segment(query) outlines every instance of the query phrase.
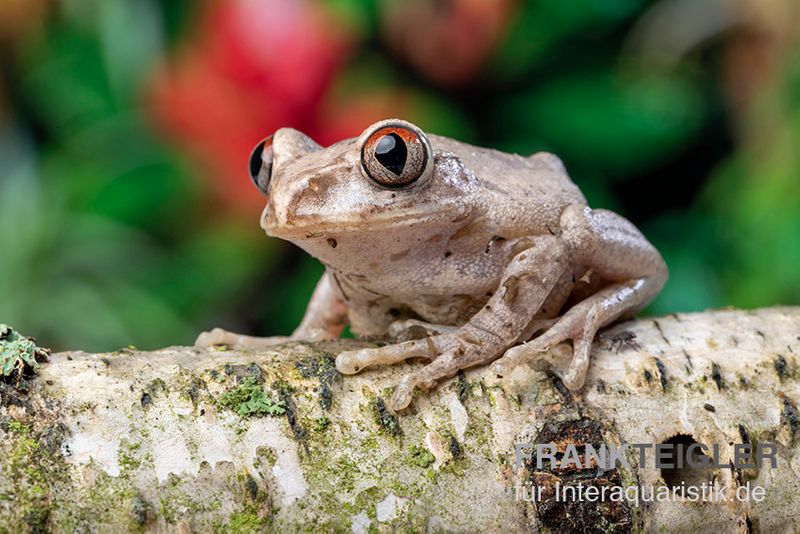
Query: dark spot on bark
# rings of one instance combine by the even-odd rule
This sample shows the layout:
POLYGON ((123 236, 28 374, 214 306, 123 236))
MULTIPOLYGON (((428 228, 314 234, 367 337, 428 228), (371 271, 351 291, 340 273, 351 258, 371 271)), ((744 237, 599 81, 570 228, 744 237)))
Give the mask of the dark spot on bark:
POLYGON ((725 387, 722 375, 719 367, 717 363, 712 363, 712 367, 711 371, 712 379, 717 386, 718 390, 722 390, 725 387))
POLYGON ((70 433, 68 428, 63 423, 59 422, 44 429, 39 435, 37 441, 39 447, 54 455, 60 452, 62 443, 69 437, 70 433))
POLYGON ((599 393, 606 393, 606 387, 605 383, 602 379, 598 379, 596 385, 596 391, 599 393))
POLYGON ((375 417, 377 423, 383 430, 394 436, 400 435, 401 431, 397 416, 390 411, 386 406, 382 398, 376 397, 372 404, 375 417))
POLYGON ((329 238, 327 240, 327 244, 332 248, 336 248, 338 244, 336 240, 337 239, 329 238))
POLYGON ((662 328, 659 322, 659 321, 654 319, 653 322, 661 337, 668 346, 672 346, 670 342, 666 337, 662 328))
POLYGON ((739 423, 738 428, 739 435, 743 444, 746 444, 750 443, 750 438, 748 433, 745 427, 741 424, 740 425, 739 423))
POLYGON ((710 412, 715 413, 716 411, 715 407, 712 404, 708 403, 704 403, 703 408, 704 406, 704 409, 710 412))
POLYGON ((111 366, 111 362, 108 358, 104 357, 103 357, 99 360, 107 367, 111 366))
POLYGON ((751 534, 759 531, 758 527, 757 529, 757 524, 754 523, 758 521, 758 520, 753 521, 749 515, 746 515, 745 518, 746 530, 748 534, 751 534))
POLYGON ((207 389, 206 383, 202 379, 194 377, 185 392, 189 399, 192 403, 194 407, 196 407, 201 393, 202 391, 207 389))
POLYGON ((256 500, 259 495, 259 491, 258 484, 254 478, 248 472, 244 477, 244 484, 246 493, 250 500, 256 500))
POLYGON ((560 395, 564 404, 572 404, 573 400, 572 394, 559 377, 551 372, 548 372, 549 375, 554 388, 560 395))
POLYGON ((782 417, 789 426, 793 437, 800 426, 800 416, 797 409, 785 396, 783 399, 783 410, 782 417))
POLYGON ((303 378, 310 378, 315 377, 319 379, 319 385, 314 389, 318 394, 320 406, 325 410, 328 410, 332 404, 332 385, 341 375, 337 370, 335 364, 335 359, 331 354, 325 353, 324 355, 305 358, 297 361, 295 366, 303 378))
POLYGON ((453 458, 457 458, 461 456, 462 451, 460 446, 457 440, 454 436, 451 436, 449 440, 449 449, 451 454, 453 458))
POLYGON ((687 368, 690 372, 693 368, 693 364, 690 356, 687 351, 683 348, 683 353, 687 362, 687 368))
POLYGON ((459 370, 457 374, 457 393, 459 400, 463 403, 466 399, 469 393, 470 387, 463 370, 459 370))
POLYGON ((246 369, 247 376, 253 378, 256 382, 260 384, 264 383, 264 378, 263 369, 259 365, 254 362, 251 362, 246 369))
POLYGON ((787 374, 787 363, 785 359, 782 355, 777 355, 773 363, 774 368, 780 379, 782 382, 786 378, 787 374))
POLYGON ((285 406, 285 413, 289 424, 295 438, 303 445, 304 449, 308 452, 308 447, 306 441, 306 433, 299 421, 297 417, 297 408, 291 395, 292 389, 290 385, 282 381, 278 381, 273 384, 273 388, 277 391, 279 397, 283 402, 285 406))
POLYGON ((649 384, 651 383, 653 376, 652 378, 652 373, 647 369, 646 368, 643 372, 643 374, 645 381, 649 384))
POLYGON ((655 358, 656 364, 657 369, 659 374, 659 380, 662 391, 666 391, 668 381, 667 378, 666 371, 665 367, 663 363, 659 358, 655 358))
POLYGON ((229 364, 225 364, 223 368, 224 373, 227 375, 231 375, 233 372, 233 367, 229 364))
POLYGON ((395 318, 399 317, 401 312, 396 308, 390 308, 387 312, 391 317, 395 318))
POLYGON ((145 392, 141 395, 140 402, 142 407, 146 408, 152 403, 152 399, 150 394, 145 392))
POLYGON ((755 330, 755 333, 763 339, 765 339, 766 335, 765 337, 764 333, 759 330, 755 330))
POLYGON ((606 488, 624 485, 618 468, 603 470, 594 465, 587 465, 586 446, 591 444, 597 451, 604 440, 604 430, 600 422, 583 416, 566 420, 559 420, 565 416, 563 412, 548 418, 533 443, 553 443, 557 446, 556 460, 560 461, 568 445, 574 446, 580 456, 581 468, 577 468, 574 464, 563 466, 545 463, 538 469, 535 456, 525 463, 531 487, 542 487, 541 499, 534 499, 532 503, 536 510, 536 517, 540 523, 537 530, 561 534, 576 532, 630 532, 633 527, 633 514, 627 502, 598 501, 594 502, 557 498, 556 487, 563 488, 580 484, 584 488, 591 486, 597 488, 599 494, 606 488))

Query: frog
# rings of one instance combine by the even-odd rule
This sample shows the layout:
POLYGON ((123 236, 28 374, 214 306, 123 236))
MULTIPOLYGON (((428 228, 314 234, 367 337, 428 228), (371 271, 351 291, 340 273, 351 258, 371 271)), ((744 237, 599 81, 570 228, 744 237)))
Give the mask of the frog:
POLYGON ((409 407, 417 390, 425 391, 466 369, 485 365, 501 379, 523 364, 533 365, 557 345, 571 348, 571 359, 564 369, 553 371, 569 390, 579 394, 584 385, 596 333, 615 322, 632 317, 654 299, 668 279, 668 269, 659 251, 625 218, 607 209, 592 209, 557 155, 542 151, 524 156, 476 146, 427 132, 403 119, 385 119, 369 126, 360 135, 324 147, 294 128, 281 128, 257 144, 249 160, 250 180, 268 198, 259 223, 267 235, 290 241, 325 265, 300 324, 290 336, 254 337, 216 328, 201 334, 195 344, 204 347, 221 344, 256 349, 294 340, 313 342, 337 339, 347 326, 356 337, 384 339, 387 344, 342 351, 335 358, 336 369, 345 376, 414 359, 424 365, 409 366, 398 381, 388 405, 397 412, 409 407))

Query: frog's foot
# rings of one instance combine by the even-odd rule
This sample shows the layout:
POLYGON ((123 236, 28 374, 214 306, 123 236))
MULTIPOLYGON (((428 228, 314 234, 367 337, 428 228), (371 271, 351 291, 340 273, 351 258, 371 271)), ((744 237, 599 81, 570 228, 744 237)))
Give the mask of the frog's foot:
POLYGON ((404 341, 420 339, 430 336, 451 333, 458 329, 458 327, 431 323, 415 319, 406 319, 392 322, 389 327, 388 334, 391 338, 400 341, 404 341))
POLYGON ((233 333, 220 328, 215 328, 210 331, 201 333, 195 341, 195 347, 207 348, 217 345, 225 345, 248 349, 254 349, 267 347, 284 343, 292 339, 286 336, 257 337, 233 333))
POLYGON ((458 333, 440 334, 425 339, 406 342, 377 348, 343 352, 336 359, 337 369, 344 374, 352 374, 374 365, 388 365, 416 357, 432 360, 429 364, 406 375, 398 385, 389 406, 395 410, 402 410, 410 404, 414 390, 418 385, 423 389, 432 389, 439 380, 455 375, 459 370, 485 363, 496 357, 496 353, 485 348, 480 337, 472 335, 467 331, 461 329, 458 333))
POLYGON ((573 340, 573 357, 569 367, 562 377, 564 384, 572 391, 579 391, 584 383, 590 359, 592 343, 598 330, 616 319, 631 308, 631 301, 635 301, 641 281, 636 280, 610 286, 574 306, 568 311, 551 327, 539 336, 528 342, 513 347, 507 350, 504 355, 492 364, 491 370, 501 376, 507 375, 517 366, 535 358, 552 347, 567 340, 573 340))

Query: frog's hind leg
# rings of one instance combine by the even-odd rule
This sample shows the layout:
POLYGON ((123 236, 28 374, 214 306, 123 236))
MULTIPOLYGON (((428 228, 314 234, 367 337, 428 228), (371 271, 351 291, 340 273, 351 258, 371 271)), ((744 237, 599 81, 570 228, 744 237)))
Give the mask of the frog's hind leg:
POLYGON ((632 224, 620 216, 604 210, 592 210, 583 206, 569 206, 561 217, 562 237, 569 246, 574 261, 589 266, 605 279, 617 281, 570 308, 559 321, 540 336, 527 343, 511 348, 492 365, 492 371, 504 376, 519 364, 531 359, 556 344, 569 339, 573 340, 573 359, 563 379, 568 388, 575 391, 582 387, 588 367, 592 343, 597 330, 623 316, 634 313, 646 305, 660 290, 667 278, 667 269, 659 253, 639 232, 632 224))
POLYGON ((518 365, 536 357, 541 353, 564 341, 573 340, 573 358, 569 369, 563 376, 564 383, 572 391, 579 390, 583 385, 590 358, 591 347, 597 331, 604 326, 614 321, 638 303, 649 301, 651 297, 643 291, 647 281, 636 280, 630 283, 616 284, 601 291, 574 306, 557 322, 542 334, 529 342, 511 348, 499 359, 492 364, 492 371, 501 376, 508 374, 518 365))

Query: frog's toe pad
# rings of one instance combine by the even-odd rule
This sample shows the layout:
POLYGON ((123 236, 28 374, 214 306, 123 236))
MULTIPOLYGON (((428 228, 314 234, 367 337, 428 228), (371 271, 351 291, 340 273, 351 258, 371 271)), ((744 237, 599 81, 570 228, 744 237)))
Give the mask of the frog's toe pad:
POLYGON ((194 343, 194 347, 207 348, 217 345, 227 344, 229 341, 229 337, 230 333, 221 328, 215 328, 211 330, 200 334, 199 335, 194 343))
POLYGON ((346 375, 357 374, 364 366, 363 362, 369 359, 369 354, 364 354, 370 349, 360 349, 362 350, 345 351, 336 356, 336 367, 339 372, 346 375))

